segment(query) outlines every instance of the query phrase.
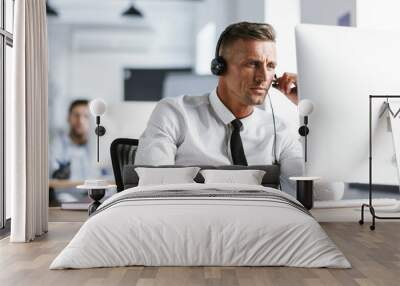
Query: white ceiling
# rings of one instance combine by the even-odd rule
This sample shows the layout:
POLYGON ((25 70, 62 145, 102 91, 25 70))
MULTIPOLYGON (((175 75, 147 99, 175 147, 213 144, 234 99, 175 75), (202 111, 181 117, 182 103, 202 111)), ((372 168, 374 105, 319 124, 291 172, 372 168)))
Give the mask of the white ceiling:
POLYGON ((196 20, 196 6, 203 1, 151 0, 130 1, 126 0, 50 0, 49 4, 59 13, 59 17, 48 17, 49 38, 58 40, 60 32, 64 37, 72 37, 68 40, 74 49, 85 51, 103 50, 112 51, 117 48, 127 50, 126 45, 131 49, 142 49, 143 47, 161 50, 171 49, 176 51, 184 47, 185 51, 190 49, 194 38, 193 33, 196 20), (144 17, 127 17, 121 15, 132 3, 143 13, 144 17), (61 32, 69 30, 67 35, 61 32))
POLYGON ((59 17, 52 18, 50 21, 64 23, 104 23, 126 21, 139 24, 153 19, 156 21, 159 17, 166 18, 171 17, 172 20, 180 13, 191 13, 203 1, 177 0, 139 0, 135 1, 127 0, 48 0, 49 4, 59 13, 59 17), (121 14, 133 3, 137 9, 141 11, 144 16, 143 18, 137 17, 122 17, 121 14))

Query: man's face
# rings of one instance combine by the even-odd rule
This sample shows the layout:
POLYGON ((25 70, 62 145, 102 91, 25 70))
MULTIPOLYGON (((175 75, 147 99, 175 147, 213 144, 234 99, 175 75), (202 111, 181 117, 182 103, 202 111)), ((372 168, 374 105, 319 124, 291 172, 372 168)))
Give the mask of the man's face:
POLYGON ((275 43, 270 41, 250 40, 239 39, 231 44, 227 49, 225 59, 227 63, 227 72, 220 78, 224 82, 229 92, 229 96, 238 101, 243 105, 249 106, 262 104, 264 102, 266 95, 274 77, 276 64, 276 47, 275 43))
POLYGON ((72 110, 68 118, 68 122, 70 126, 70 131, 75 135, 80 136, 84 136, 88 134, 89 130, 89 109, 87 105, 76 105, 72 110))

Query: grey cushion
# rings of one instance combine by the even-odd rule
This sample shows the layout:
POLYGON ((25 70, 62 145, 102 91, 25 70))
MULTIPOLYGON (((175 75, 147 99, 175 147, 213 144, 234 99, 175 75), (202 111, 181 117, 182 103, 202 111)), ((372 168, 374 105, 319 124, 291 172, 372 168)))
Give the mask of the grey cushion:
MULTIPOLYGON (((218 166, 196 165, 202 169, 209 169, 232 170, 262 170, 266 172, 262 180, 262 185, 268 187, 278 188, 280 181, 280 169, 279 165, 256 165, 248 166, 228 165, 218 166)), ((138 186, 139 177, 135 170, 133 170, 137 167, 160 168, 171 168, 186 167, 188 166, 168 165, 157 166, 141 165, 130 165, 132 164, 123 166, 123 181, 124 189, 138 186)), ((194 180, 198 183, 204 183, 204 178, 199 172, 194 180)))

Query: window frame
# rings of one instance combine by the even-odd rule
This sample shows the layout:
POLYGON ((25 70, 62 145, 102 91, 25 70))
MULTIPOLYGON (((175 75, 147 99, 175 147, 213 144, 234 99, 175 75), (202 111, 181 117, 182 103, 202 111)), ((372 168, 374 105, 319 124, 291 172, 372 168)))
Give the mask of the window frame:
MULTIPOLYGON (((6 6, 6 0, 0 0, 1 9, 0 11, 1 15, 0 28, 0 57, 1 61, 0 70, 0 237, 5 231, 9 231, 10 223, 6 218, 6 204, 5 173, 5 134, 6 124, 5 120, 6 86, 6 58, 7 60, 6 47, 8 46, 12 48, 13 46, 13 34, 6 30, 6 26, 7 16, 6 6)), ((12 10, 14 14, 15 1, 16 0, 12 0, 13 9, 12 10)), ((12 18, 15 15, 11 15, 12 18)))

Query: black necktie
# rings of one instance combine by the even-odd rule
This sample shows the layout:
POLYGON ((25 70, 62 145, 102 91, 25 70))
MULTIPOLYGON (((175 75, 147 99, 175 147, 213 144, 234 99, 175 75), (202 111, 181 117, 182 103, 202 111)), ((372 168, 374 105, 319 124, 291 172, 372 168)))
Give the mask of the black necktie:
POLYGON ((234 119, 231 123, 233 127, 233 131, 231 137, 230 143, 232 159, 234 165, 241 165, 248 166, 247 161, 245 156, 241 138, 240 133, 240 129, 242 125, 241 121, 238 119, 234 119))

